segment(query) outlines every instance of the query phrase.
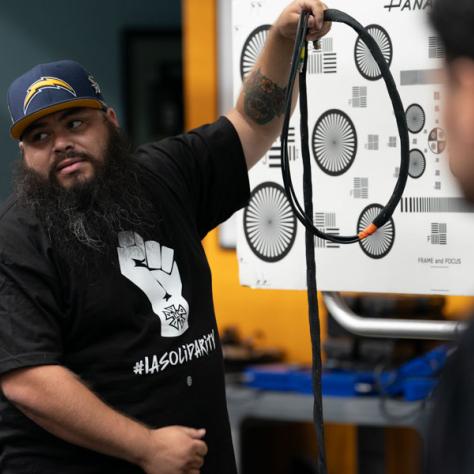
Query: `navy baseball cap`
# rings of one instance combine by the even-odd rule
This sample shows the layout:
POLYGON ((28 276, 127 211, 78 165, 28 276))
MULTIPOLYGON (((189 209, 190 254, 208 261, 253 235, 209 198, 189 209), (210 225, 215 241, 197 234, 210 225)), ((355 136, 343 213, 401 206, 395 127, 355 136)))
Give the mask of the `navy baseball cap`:
POLYGON ((11 136, 16 139, 20 139, 26 128, 35 121, 44 116, 62 110, 74 107, 87 107, 101 109, 107 108, 99 86, 91 74, 86 71, 79 63, 71 60, 63 60, 54 62, 37 65, 14 81, 8 89, 7 100, 12 122, 10 130, 11 136))

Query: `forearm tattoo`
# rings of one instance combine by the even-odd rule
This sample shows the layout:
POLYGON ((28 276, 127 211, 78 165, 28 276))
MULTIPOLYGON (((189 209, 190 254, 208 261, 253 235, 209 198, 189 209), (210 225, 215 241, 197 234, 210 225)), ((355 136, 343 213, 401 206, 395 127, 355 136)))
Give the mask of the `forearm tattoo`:
POLYGON ((247 116, 260 125, 264 125, 269 123, 276 117, 281 116, 284 112, 284 108, 286 89, 280 87, 267 77, 261 74, 260 69, 256 69, 247 79, 244 84, 243 90, 245 95, 244 100, 244 110, 247 116))

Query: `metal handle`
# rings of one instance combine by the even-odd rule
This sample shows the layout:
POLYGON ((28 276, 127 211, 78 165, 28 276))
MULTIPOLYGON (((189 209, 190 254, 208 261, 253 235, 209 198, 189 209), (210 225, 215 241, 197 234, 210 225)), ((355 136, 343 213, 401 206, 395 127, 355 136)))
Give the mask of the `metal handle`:
POLYGON ((323 292, 323 298, 329 312, 340 325, 350 332, 362 336, 388 338, 394 338, 448 340, 456 339, 459 335, 466 327, 466 323, 455 321, 443 321, 407 319, 394 319, 364 318, 354 313, 347 305, 340 293, 334 292, 323 292))

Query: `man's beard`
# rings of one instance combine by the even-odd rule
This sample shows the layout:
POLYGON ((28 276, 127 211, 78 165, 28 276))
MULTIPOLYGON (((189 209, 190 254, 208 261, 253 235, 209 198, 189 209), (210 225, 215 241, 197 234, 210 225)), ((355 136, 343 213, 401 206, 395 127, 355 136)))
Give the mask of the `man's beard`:
POLYGON ((78 182, 69 188, 62 187, 57 178, 54 164, 47 179, 26 166, 23 159, 19 164, 15 178, 15 189, 20 204, 33 210, 51 240, 53 247, 71 267, 83 269, 95 269, 106 261, 116 262, 117 233, 123 230, 133 230, 146 235, 156 222, 156 213, 151 203, 147 198, 140 183, 141 169, 137 162, 130 154, 128 142, 123 133, 107 120, 109 135, 103 161, 99 161, 90 155, 70 151, 60 158, 79 157, 90 162, 94 168, 94 176, 86 182, 78 182))

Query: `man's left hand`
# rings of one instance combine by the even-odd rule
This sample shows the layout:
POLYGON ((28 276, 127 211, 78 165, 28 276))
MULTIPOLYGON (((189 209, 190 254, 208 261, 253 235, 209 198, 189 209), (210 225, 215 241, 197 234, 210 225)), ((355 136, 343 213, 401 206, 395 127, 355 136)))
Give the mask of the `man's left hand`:
POLYGON ((274 28, 284 37, 291 39, 295 38, 300 15, 302 11, 306 11, 310 12, 310 16, 308 20, 308 30, 307 41, 314 41, 322 37, 328 33, 331 27, 331 22, 324 22, 324 12, 327 8, 325 4, 318 0, 295 0, 285 8, 275 23, 274 28))

